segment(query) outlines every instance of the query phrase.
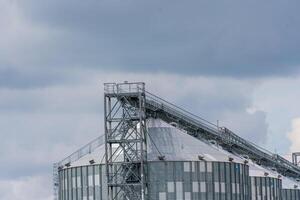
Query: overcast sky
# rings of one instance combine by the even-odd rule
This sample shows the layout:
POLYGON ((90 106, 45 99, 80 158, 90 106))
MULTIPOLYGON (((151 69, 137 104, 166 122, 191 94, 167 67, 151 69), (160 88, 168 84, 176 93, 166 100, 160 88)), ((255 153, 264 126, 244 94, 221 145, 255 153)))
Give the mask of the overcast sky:
POLYGON ((215 123, 219 120, 221 126, 226 126, 245 138, 279 154, 286 156, 293 151, 300 151, 300 36, 300 2, 296 0, 237 1, 191 0, 186 1, 164 0, 139 1, 135 0, 25 0, 0 0, 0 154, 0 200, 52 200, 52 163, 60 160, 86 143, 103 133, 103 82, 144 81, 148 90, 195 113, 215 123))

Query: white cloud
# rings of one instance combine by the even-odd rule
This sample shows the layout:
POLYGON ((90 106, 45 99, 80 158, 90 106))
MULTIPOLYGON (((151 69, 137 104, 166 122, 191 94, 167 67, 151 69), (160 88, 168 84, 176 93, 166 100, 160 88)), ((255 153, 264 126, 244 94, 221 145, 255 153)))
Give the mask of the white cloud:
POLYGON ((300 118, 296 118, 292 120, 292 128, 290 132, 288 133, 288 137, 291 143, 290 150, 289 148, 290 152, 290 153, 295 152, 300 152, 300 118))
POLYGON ((0 180, 0 199, 3 200, 52 200, 53 198, 51 191, 49 188, 52 188, 51 181, 51 177, 47 176, 34 176, 30 177, 24 177, 14 180, 0 180))
POLYGON ((300 92, 299 88, 300 82, 300 76, 296 75, 292 77, 288 77, 276 78, 277 77, 263 79, 260 84, 255 88, 253 96, 253 103, 255 108, 263 111, 267 113, 266 120, 269 125, 268 134, 267 144, 267 148, 273 151, 276 150, 278 154, 284 155, 289 153, 290 142, 288 138, 286 137, 288 132, 290 132, 291 121, 294 119, 299 117, 300 106, 299 102, 300 92))
POLYGON ((24 67, 28 68, 32 67, 32 64, 38 62, 40 59, 41 53, 47 51, 46 45, 48 49, 51 44, 62 32, 33 22, 29 20, 25 17, 24 12, 20 5, 20 1, 10 0, 0 0, 0 25, 1 29, 0 46, 0 68, 7 68, 11 66, 15 67, 24 68, 24 67))

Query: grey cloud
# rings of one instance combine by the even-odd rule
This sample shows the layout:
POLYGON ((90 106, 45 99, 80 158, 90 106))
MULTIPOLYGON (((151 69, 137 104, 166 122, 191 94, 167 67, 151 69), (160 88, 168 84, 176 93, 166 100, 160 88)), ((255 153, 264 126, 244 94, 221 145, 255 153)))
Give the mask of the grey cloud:
POLYGON ((46 175, 42 176, 24 177, 12 180, 0 180, 0 199, 11 200, 27 200, 32 199, 47 200, 51 200, 55 197, 52 196, 52 190, 50 189, 52 185, 51 183, 51 179, 50 175, 46 175))
POLYGON ((218 120, 220 126, 224 126, 230 129, 239 135, 251 141, 262 145, 266 144, 267 140, 268 125, 266 121, 266 112, 259 110, 252 112, 246 111, 253 106, 252 94, 257 83, 254 81, 239 81, 231 79, 212 79, 214 78, 206 79, 199 79, 195 78, 195 79, 184 81, 180 87, 172 85, 179 90, 169 97, 166 92, 160 95, 166 98, 166 99, 175 100, 177 104, 189 111, 213 123, 217 124, 218 120))
POLYGON ((253 113, 248 113, 245 111, 242 111, 238 112, 225 112, 220 115, 221 126, 225 126, 230 128, 230 129, 236 133, 241 135, 246 139, 252 142, 261 146, 265 146, 267 139, 267 135, 269 126, 268 125, 266 121, 266 116, 267 116, 266 112, 260 111, 256 111, 253 113))
POLYGON ((52 164, 60 160, 99 135, 104 134, 100 127, 102 127, 102 121, 101 114, 46 114, 48 113, 38 114, 31 113, 27 114, 15 113, 2 113, 0 115, 1 123, 0 121, 1 130, 0 137, 6 139, 1 141, 1 145, 0 149, 1 155, 1 162, 6 164, 0 166, 0 179, 14 179, 20 177, 50 174, 51 170, 52 164))
POLYGON ((47 86, 56 85, 57 85, 63 82, 68 82, 68 79, 66 75, 56 70, 48 69, 44 71, 42 70, 38 70, 30 68, 26 68, 20 69, 10 65, 6 65, 2 65, 3 66, 1 69, 1 63, 0 64, 0 88, 4 88, 15 89, 20 88, 24 89, 35 88, 43 88, 47 86), (9 66, 10 67, 4 67, 7 66, 9 66))
POLYGON ((12 90, 4 89, 0 90, 4 96, 0 101, 0 108, 2 107, 0 115, 1 137, 6 139, 1 142, 0 152, 6 152, 0 157, 7 165, 1 166, 0 177, 7 179, 38 174, 50 173, 50 167, 52 163, 60 160, 97 136, 103 134, 102 91, 102 83, 113 80, 120 81, 125 80, 132 81, 145 80, 148 90, 189 110, 213 122, 219 119, 223 125, 227 126, 243 136, 248 136, 251 129, 254 137, 250 140, 264 142, 267 126, 263 112, 256 116, 244 111, 252 105, 251 94, 255 85, 255 81, 237 80, 226 78, 189 77, 161 74, 154 74, 112 73, 97 73, 93 70, 89 73, 82 73, 81 84, 54 86, 50 86, 40 89, 27 90, 19 89, 12 90))
POLYGON ((173 73, 201 75, 231 76, 240 78, 245 77, 276 75, 292 75, 299 72, 299 56, 298 56, 300 40, 297 33, 300 31, 298 9, 299 1, 254 1, 248 2, 228 1, 224 2, 204 1, 189 1, 184 3, 177 1, 163 1, 139 2, 134 0, 124 1, 57 1, 32 1, 25 4, 19 3, 26 18, 39 25, 50 27, 50 29, 61 30, 62 34, 57 41, 52 42, 45 52, 39 52, 43 58, 39 64, 55 66, 70 66, 99 68, 113 70, 136 71, 148 71, 152 72, 161 71, 173 73))
POLYGON ((98 84, 92 85, 88 85, 81 82, 81 84, 77 83, 72 84, 67 80, 52 85, 48 83, 43 88, 39 84, 37 89, 36 87, 26 89, 22 88, 6 88, 0 89, 0 112, 8 114, 9 113, 24 113, 47 114, 59 114, 57 113, 66 114, 86 114, 97 113, 101 112, 103 107, 102 102, 103 98, 98 84))
POLYGON ((286 76, 298 73, 300 40, 297 34, 300 30, 298 8, 299 1, 254 1, 248 2, 228 1, 224 2, 202 1, 150 1, 146 2, 129 0, 125 1, 115 0, 89 1, 48 0, 42 1, 30 0, 25 2, 16 1, 22 29, 11 37, 8 30, 0 39, 6 43, 0 49, 0 66, 0 112, 1 138, 6 138, 0 144, 1 160, 7 164, 1 167, 0 177, 7 179, 38 174, 50 174, 52 170, 48 166, 67 155, 90 140, 102 133, 102 108, 101 83, 115 81, 145 81, 150 90, 213 122, 220 120, 221 125, 225 125, 241 135, 255 142, 265 142, 268 126, 266 122, 266 113, 259 110, 253 113, 246 112, 247 108, 253 106, 251 96, 256 83, 255 78, 265 76, 286 76))

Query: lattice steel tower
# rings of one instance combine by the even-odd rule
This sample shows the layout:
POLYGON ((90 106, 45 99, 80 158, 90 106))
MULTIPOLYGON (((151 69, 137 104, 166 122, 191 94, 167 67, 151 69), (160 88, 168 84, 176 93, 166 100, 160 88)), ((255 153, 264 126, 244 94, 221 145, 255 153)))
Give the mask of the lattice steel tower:
POLYGON ((108 83, 104 84, 105 93, 104 97, 105 129, 106 170, 107 179, 108 197, 109 200, 114 200, 118 199, 127 200, 147 200, 147 152, 146 132, 145 91, 145 83, 129 83, 125 82, 120 84, 112 83, 108 83))

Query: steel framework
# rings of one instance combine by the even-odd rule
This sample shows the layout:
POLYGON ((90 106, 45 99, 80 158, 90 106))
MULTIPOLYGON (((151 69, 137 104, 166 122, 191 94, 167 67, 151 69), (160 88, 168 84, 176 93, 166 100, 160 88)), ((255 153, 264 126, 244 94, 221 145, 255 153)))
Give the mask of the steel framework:
POLYGON ((58 200, 59 198, 59 174, 58 169, 59 165, 58 163, 54 163, 53 166, 53 192, 54 200, 58 200))
POLYGON ((104 86, 105 90, 104 101, 105 139, 106 161, 106 169, 108 193, 108 199, 111 200, 119 199, 134 200, 142 200, 146 199, 147 187, 147 164, 146 125, 145 102, 145 87, 144 83, 123 83, 119 84, 111 83, 106 83, 104 86))

